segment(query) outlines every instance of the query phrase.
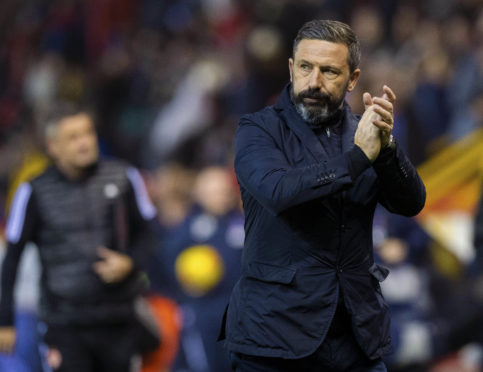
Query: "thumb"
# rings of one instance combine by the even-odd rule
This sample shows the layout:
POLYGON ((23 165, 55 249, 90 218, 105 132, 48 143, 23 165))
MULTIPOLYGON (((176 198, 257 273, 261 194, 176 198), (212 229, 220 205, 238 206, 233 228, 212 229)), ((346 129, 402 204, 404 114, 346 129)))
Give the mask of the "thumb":
POLYGON ((373 101, 371 95, 367 92, 366 91, 363 95, 363 102, 366 110, 369 106, 371 106, 373 105, 373 101))

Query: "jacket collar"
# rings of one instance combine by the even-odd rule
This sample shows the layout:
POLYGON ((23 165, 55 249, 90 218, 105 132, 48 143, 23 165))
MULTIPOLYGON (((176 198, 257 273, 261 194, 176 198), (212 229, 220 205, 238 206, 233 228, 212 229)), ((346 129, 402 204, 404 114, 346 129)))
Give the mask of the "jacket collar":
POLYGON ((95 163, 89 166, 85 169, 85 172, 80 178, 76 179, 72 179, 67 176, 60 168, 56 163, 55 165, 55 163, 51 165, 52 172, 57 175, 58 178, 65 182, 76 184, 78 184, 82 183, 92 176, 98 168, 99 166, 99 161, 98 159, 95 163))
MULTIPOLYGON (((277 110, 291 130, 297 135, 308 150, 317 161, 324 157, 328 157, 328 154, 322 145, 314 132, 298 113, 291 99, 290 95, 291 83, 288 83, 284 88, 277 102, 273 108, 277 110)), ((349 150, 354 145, 354 135, 357 128, 358 118, 352 112, 348 104, 344 102, 342 118, 342 149, 343 153, 349 150)))

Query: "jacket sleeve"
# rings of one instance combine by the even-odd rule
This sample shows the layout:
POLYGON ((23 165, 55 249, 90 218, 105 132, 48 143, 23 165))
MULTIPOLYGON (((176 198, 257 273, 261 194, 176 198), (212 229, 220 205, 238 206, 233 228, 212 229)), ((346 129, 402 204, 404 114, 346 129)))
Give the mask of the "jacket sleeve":
POLYGON ((373 165, 381 185, 381 189, 379 201, 385 208, 391 212, 407 216, 415 216, 423 209, 426 198, 426 191, 423 183, 416 170, 397 143, 394 149, 383 149, 373 165))
POLYGON ((336 193, 352 185, 353 180, 366 169, 372 165, 357 145, 343 155, 300 167, 294 167, 290 165, 284 153, 277 145, 273 137, 258 124, 245 117, 240 122, 235 137, 235 169, 239 183, 265 208, 272 214, 277 215, 289 208, 314 199, 326 197, 336 193))
POLYGON ((34 240, 34 230, 38 223, 37 213, 33 199, 31 185, 27 183, 23 183, 17 190, 11 206, 6 228, 7 248, 2 264, 1 275, 1 290, 0 313, 0 326, 8 326, 13 325, 14 304, 13 299, 14 289, 19 262, 26 243, 34 240))
POLYGON ((154 251, 156 235, 156 212, 155 208, 151 202, 149 197, 142 177, 137 169, 130 166, 127 170, 127 174, 129 181, 129 186, 127 196, 127 209, 129 225, 129 242, 128 253, 133 260, 136 269, 145 269, 150 258, 154 251))

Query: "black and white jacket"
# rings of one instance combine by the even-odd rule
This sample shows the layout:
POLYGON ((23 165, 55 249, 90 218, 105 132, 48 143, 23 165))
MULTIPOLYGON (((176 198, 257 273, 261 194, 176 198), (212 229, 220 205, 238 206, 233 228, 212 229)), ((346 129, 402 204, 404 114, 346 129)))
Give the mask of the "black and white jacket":
POLYGON ((152 225, 155 214, 155 210, 149 199, 141 176, 136 169, 116 160, 100 160, 81 181, 71 181, 55 166, 50 167, 41 175, 30 182, 22 184, 17 191, 10 212, 6 230, 8 245, 2 271, 0 314, 0 325, 9 325, 13 324, 13 291, 18 263, 25 244, 30 240, 38 245, 42 268, 40 306, 40 318, 48 323, 75 324, 91 324, 122 321, 131 316, 133 300, 145 287, 139 271, 151 252, 154 236, 152 225), (98 259, 97 250, 99 246, 121 251, 133 257, 135 270, 120 283, 105 284, 93 270, 93 263, 98 259))

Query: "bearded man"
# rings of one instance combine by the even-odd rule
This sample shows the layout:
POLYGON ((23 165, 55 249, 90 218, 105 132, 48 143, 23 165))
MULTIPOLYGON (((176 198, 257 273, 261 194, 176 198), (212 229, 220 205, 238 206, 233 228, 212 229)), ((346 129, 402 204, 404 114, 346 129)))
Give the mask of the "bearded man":
POLYGON ((379 284, 388 275, 388 270, 374 263, 372 237, 373 214, 378 202, 391 212, 409 216, 418 214, 425 204, 425 188, 415 169, 392 137, 394 93, 388 86, 383 85, 381 98, 364 92, 365 113, 361 117, 355 116, 344 99, 346 93, 354 89, 359 77, 360 45, 352 29, 344 23, 325 20, 314 20, 303 25, 294 41, 293 56, 289 60, 290 82, 284 89, 276 105, 242 117, 235 138, 235 169, 240 186, 245 214, 245 238, 241 278, 235 286, 223 322, 222 334, 235 371, 387 371, 381 357, 390 351, 389 317, 379 284))

